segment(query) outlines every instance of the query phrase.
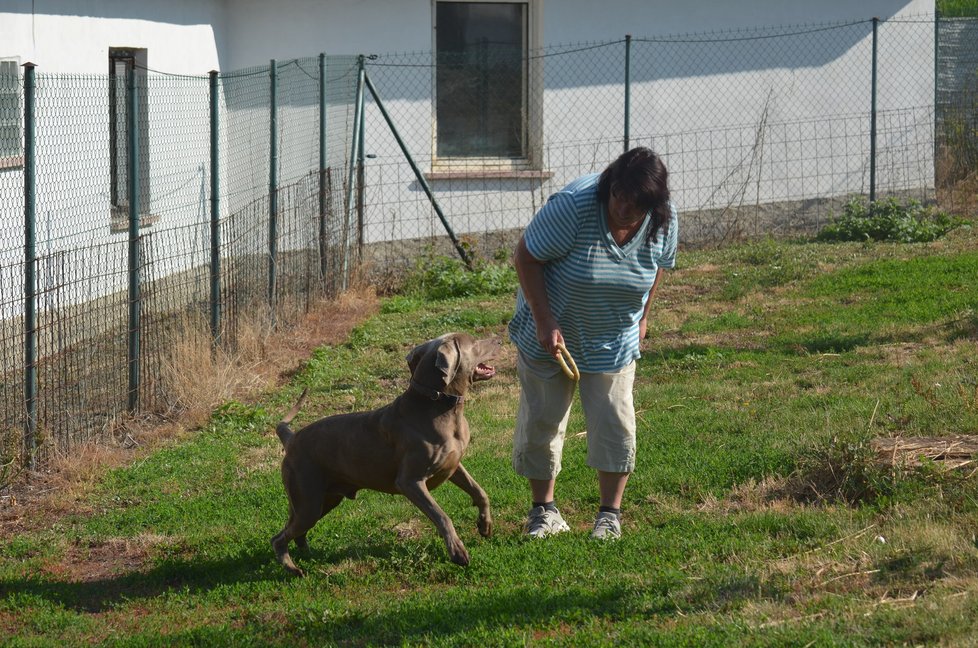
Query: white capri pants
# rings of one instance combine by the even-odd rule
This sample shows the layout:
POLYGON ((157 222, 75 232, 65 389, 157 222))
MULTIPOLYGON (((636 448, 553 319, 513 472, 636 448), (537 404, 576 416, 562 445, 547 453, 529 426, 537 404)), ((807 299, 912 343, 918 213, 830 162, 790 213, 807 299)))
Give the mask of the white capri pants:
MULTIPOLYGON (((517 360, 517 372, 522 386, 513 445, 513 468, 520 476, 537 480, 553 480, 560 471, 563 444, 576 382, 567 377, 555 361, 539 361, 528 358, 519 352, 517 360)), ((635 361, 620 370, 608 373, 581 373, 579 389, 587 427, 587 464, 596 470, 614 473, 631 473, 635 466, 636 428, 633 392, 635 361)))

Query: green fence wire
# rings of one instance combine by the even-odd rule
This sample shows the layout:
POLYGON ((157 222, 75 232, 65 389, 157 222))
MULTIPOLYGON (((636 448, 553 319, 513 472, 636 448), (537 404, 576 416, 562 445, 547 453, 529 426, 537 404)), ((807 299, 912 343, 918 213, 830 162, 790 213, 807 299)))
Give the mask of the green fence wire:
POLYGON ((12 457, 41 464, 83 442, 108 440, 120 416, 141 411, 163 412, 179 406, 161 378, 181 344, 210 344, 215 335, 232 354, 241 330, 270 330, 276 318, 292 318, 317 297, 334 292, 340 280, 333 271, 348 250, 332 240, 341 214, 355 80, 355 57, 321 57, 276 63, 276 120, 271 121, 271 66, 216 76, 213 94, 210 77, 176 76, 133 67, 127 76, 33 74, 35 90, 19 84, 17 105, 32 104, 35 116, 26 130, 32 136, 35 161, 32 227, 25 227, 24 159, 18 154, 12 169, 0 171, 0 279, 3 289, 0 305, 0 404, 0 462, 12 457), (33 230, 33 254, 27 253, 25 232, 33 230), (36 296, 25 299, 25 286, 34 285, 36 296), (36 308, 34 325, 24 318, 36 308))

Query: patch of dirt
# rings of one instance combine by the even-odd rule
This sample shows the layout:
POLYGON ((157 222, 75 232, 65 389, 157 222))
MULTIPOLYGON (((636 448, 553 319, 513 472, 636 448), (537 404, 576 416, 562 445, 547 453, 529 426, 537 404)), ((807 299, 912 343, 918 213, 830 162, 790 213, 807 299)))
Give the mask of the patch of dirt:
POLYGON ((58 580, 76 583, 97 582, 114 578, 120 575, 148 570, 153 547, 170 542, 166 537, 154 535, 144 535, 134 538, 112 538, 105 541, 71 545, 65 552, 63 559, 59 562, 45 565, 42 571, 58 580))
POLYGON ((421 521, 416 518, 411 518, 410 520, 397 524, 393 529, 398 539, 402 541, 410 539, 415 539, 421 537, 421 521))
POLYGON ((789 480, 785 478, 769 476, 758 482, 752 479, 742 484, 734 485, 723 499, 708 497, 697 508, 703 512, 720 513, 765 511, 784 512, 797 509, 804 505, 792 496, 789 480))

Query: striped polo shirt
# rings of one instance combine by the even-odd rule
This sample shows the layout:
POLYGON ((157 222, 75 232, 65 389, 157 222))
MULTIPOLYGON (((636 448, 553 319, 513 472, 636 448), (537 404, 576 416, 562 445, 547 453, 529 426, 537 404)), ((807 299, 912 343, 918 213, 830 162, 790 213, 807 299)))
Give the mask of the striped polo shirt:
MULTIPOLYGON (((647 216, 639 231, 622 247, 615 242, 607 224, 606 206, 598 203, 597 192, 599 173, 580 178, 552 196, 527 227, 523 235, 526 248, 535 259, 545 262, 544 275, 550 308, 560 327, 567 347, 582 372, 596 373, 620 370, 639 357, 639 323, 658 269, 674 267, 678 240, 677 214, 673 204, 667 233, 658 232, 656 243, 645 239, 652 220, 647 216)), ((537 342, 534 320, 528 304, 520 289, 517 294, 516 309, 508 328, 510 337, 522 353, 533 360, 554 360, 537 342)))

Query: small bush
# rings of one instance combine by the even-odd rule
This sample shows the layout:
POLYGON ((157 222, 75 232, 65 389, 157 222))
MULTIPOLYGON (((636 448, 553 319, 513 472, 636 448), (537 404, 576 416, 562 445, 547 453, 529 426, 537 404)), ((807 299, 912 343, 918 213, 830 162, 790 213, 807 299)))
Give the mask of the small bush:
POLYGON ((516 292, 517 276, 512 265, 476 259, 473 263, 473 269, 469 270, 460 259, 444 256, 427 256, 418 261, 414 269, 406 279, 402 290, 403 294, 438 300, 479 295, 496 295, 516 292))
POLYGON ((946 213, 922 206, 918 201, 912 200, 901 206, 893 197, 882 201, 867 203, 860 199, 851 199, 841 215, 819 232, 817 239, 821 241, 866 241, 929 242, 941 237, 962 224, 961 220, 946 213))
POLYGON ((851 505, 872 503, 890 496, 893 491, 893 476, 880 463, 871 443, 871 434, 850 434, 835 436, 809 449, 799 462, 796 470, 789 481, 796 497, 801 501, 834 503, 839 502, 851 505))

